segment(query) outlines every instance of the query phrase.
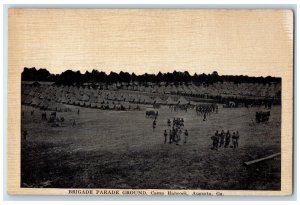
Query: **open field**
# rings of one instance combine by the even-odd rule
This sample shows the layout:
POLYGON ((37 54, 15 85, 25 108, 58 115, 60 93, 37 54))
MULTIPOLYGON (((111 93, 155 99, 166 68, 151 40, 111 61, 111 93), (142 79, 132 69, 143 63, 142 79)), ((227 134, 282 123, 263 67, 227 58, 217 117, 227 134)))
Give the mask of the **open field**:
MULTIPOLYGON (((136 188, 187 189, 280 190, 280 157, 246 167, 243 162, 272 154, 280 151, 281 138, 281 106, 272 106, 270 121, 258 124, 251 121, 255 121, 255 113, 260 108, 220 108, 218 114, 212 113, 205 122, 201 116, 197 116, 195 110, 172 112, 165 106, 160 108, 155 131, 152 130, 152 120, 145 117, 145 107, 140 111, 113 111, 79 107, 67 105, 73 111, 56 113, 59 117, 63 116, 66 120, 57 127, 51 127, 51 123, 41 120, 41 110, 28 106, 21 105, 24 112, 22 119, 22 133, 25 129, 28 133, 27 140, 22 139, 21 168, 21 187, 84 188, 136 188), (187 144, 180 142, 178 146, 174 144, 164 144, 163 132, 167 127, 167 118, 183 117, 185 121, 185 127, 189 132, 189 138, 187 144), (213 142, 210 138, 216 131, 221 129, 233 131, 238 130, 240 134, 239 149, 221 148, 217 151, 210 149, 213 142), (35 110, 34 116, 30 116, 30 110, 35 110), (71 126, 75 119, 76 125, 71 126), (77 109, 81 111, 77 116, 77 109)), ((47 116, 51 115, 49 110, 47 116)))

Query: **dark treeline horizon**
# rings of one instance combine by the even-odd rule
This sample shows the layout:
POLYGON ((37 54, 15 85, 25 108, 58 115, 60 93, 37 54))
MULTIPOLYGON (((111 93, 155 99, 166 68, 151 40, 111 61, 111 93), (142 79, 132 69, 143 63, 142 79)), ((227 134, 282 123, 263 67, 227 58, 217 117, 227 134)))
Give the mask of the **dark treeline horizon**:
POLYGON ((34 67, 30 68, 24 67, 21 77, 21 81, 47 81, 56 82, 57 84, 74 85, 72 84, 95 83, 106 83, 110 84, 115 83, 125 83, 138 82, 139 84, 148 83, 159 83, 163 82, 168 83, 183 83, 206 84, 212 84, 218 82, 233 82, 237 84, 242 83, 263 83, 261 84, 280 83, 282 78, 269 76, 265 77, 251 77, 243 75, 218 75, 217 71, 215 71, 210 74, 204 74, 206 73, 199 74, 195 73, 192 75, 187 71, 182 72, 180 71, 176 71, 164 73, 159 72, 156 74, 149 74, 147 73, 139 75, 122 71, 118 73, 112 72, 108 73, 94 69, 91 72, 87 71, 83 74, 79 71, 67 70, 59 74, 51 74, 47 69, 43 68, 37 69, 34 67))

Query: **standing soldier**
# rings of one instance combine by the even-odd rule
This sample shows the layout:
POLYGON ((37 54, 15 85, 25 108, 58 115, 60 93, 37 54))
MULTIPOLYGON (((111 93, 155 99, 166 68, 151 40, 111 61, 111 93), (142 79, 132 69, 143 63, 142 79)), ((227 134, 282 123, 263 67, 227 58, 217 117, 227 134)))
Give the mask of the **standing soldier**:
POLYGON ((169 128, 170 126, 171 128, 171 120, 169 118, 167 122, 169 128))
POLYGON ((238 148, 239 132, 237 130, 236 132, 235 139, 234 148, 238 148))
POLYGON ((175 131, 175 137, 176 145, 180 145, 178 143, 180 140, 180 133, 177 128, 175 131))
POLYGON ((156 120, 154 120, 153 123, 153 132, 155 130, 156 126, 156 120))
POLYGON ((219 135, 219 147, 220 147, 224 146, 224 142, 225 136, 224 130, 223 129, 219 135))
POLYGON ((77 113, 78 116, 80 112, 80 111, 78 108, 77 113))
POLYGON ((233 148, 236 148, 236 134, 237 133, 233 132, 232 137, 233 148))
POLYGON ((168 136, 167 131, 166 129, 164 132, 164 144, 166 144, 167 140, 167 134, 168 136))
POLYGON ((231 135, 229 131, 229 129, 226 134, 225 141, 225 148, 227 148, 229 146, 230 142, 231 135))
POLYGON ((188 136, 188 132, 186 128, 185 133, 185 139, 184 143, 186 144, 188 136))
POLYGON ((169 144, 173 143, 172 142, 173 136, 172 138, 173 133, 173 129, 171 130, 170 128, 169 133, 169 144))
POLYGON ((214 134, 211 138, 213 142, 212 147, 211 149, 218 150, 219 137, 215 135, 214 134))
POLYGON ((206 121, 206 113, 205 111, 203 121, 206 121))

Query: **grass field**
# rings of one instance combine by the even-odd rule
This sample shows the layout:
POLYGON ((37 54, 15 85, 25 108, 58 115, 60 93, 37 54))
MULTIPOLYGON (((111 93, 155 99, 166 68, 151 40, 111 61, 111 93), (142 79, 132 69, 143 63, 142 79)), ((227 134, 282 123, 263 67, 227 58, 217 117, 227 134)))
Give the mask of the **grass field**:
POLYGON ((145 111, 111 111, 69 106, 73 112, 58 113, 58 117, 63 116, 66 120, 57 127, 51 127, 50 123, 41 120, 41 111, 32 107, 22 106, 25 115, 22 119, 22 131, 27 129, 28 135, 26 141, 22 139, 21 166, 21 187, 86 188, 161 188, 184 189, 279 190, 281 173, 280 166, 281 161, 279 157, 247 167, 243 165, 243 162, 272 154, 280 151, 281 138, 281 107, 276 105, 272 108, 269 122, 257 124, 252 122, 255 118, 255 112, 260 108, 220 108, 218 114, 211 114, 206 121, 202 121, 202 117, 196 115, 194 109, 187 112, 172 112, 166 107, 160 108, 157 123, 157 127, 153 133, 151 119, 145 118, 145 111), (185 127, 189 132, 189 138, 187 144, 164 144, 163 132, 167 127, 167 118, 183 117, 185 121, 185 127), (212 142, 210 138, 217 130, 238 130, 240 134, 239 149, 221 148, 217 151, 211 149, 212 142), (30 115, 30 111, 35 109, 34 117, 30 115), (80 109, 81 114, 77 115, 76 109, 80 109), (76 126, 71 125, 75 118, 76 126))

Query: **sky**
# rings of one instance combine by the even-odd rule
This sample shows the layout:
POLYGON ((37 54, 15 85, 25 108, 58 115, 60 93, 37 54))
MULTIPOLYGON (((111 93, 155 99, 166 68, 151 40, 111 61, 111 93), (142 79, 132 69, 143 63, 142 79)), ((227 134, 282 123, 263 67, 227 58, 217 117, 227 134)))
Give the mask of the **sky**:
POLYGON ((293 65, 293 13, 288 10, 212 10, 196 9, 192 10, 140 9, 38 9, 9 9, 9 65, 21 72, 26 67, 46 68, 52 73, 60 73, 68 69, 79 70, 83 73, 87 70, 97 69, 108 73, 122 71, 136 74, 181 71, 187 71, 191 73, 211 73, 215 71, 222 75, 274 76, 281 77, 285 70, 291 70, 293 65))

